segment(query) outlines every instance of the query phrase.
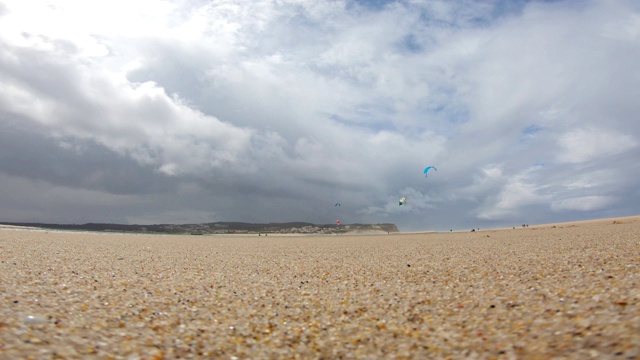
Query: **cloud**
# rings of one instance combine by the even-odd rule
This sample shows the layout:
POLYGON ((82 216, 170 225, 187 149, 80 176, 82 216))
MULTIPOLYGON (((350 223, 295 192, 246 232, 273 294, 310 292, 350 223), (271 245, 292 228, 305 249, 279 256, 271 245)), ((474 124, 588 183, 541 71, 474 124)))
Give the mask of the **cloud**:
POLYGON ((559 139, 559 143, 563 147, 565 152, 560 154, 558 160, 562 162, 577 163, 594 160, 606 156, 619 154, 632 148, 637 146, 637 141, 631 136, 614 131, 604 129, 592 128, 586 128, 567 132, 559 139))
MULTIPOLYGON (((76 79, 72 82, 68 79, 60 81, 59 86, 65 86, 62 90, 52 84, 47 88, 40 86, 36 97, 29 88, 49 79, 29 79, 29 75, 14 73, 6 77, 1 89, 7 94, 2 103, 4 109, 12 114, 33 120, 52 129, 54 136, 81 139, 91 139, 119 154, 132 157, 142 165, 155 164, 159 171, 172 175, 183 172, 197 173, 199 168, 229 166, 234 163, 241 167, 241 153, 247 146, 254 130, 234 126, 190 108, 181 103, 180 99, 168 96, 162 88, 151 82, 132 84, 123 79, 112 78, 86 73, 72 65, 62 66, 42 61, 37 63, 41 73, 68 74, 76 79), (36 84, 27 84, 30 80, 36 84)), ((30 54, 35 58, 39 54, 30 54)))
POLYGON ((15 189, 0 195, 0 203, 24 198, 23 206, 2 208, 5 219, 87 221, 182 222, 190 218, 265 222, 300 220, 333 223, 338 214, 343 223, 389 221, 407 230, 482 227, 528 223, 638 212, 636 184, 628 180, 638 177, 640 73, 636 64, 640 61, 640 8, 632 1, 525 1, 513 2, 437 1, 333 2, 259 1, 190 2, 147 0, 133 4, 121 0, 104 5, 70 1, 30 3, 3 1, 0 16, 0 188, 15 189), (50 189, 66 189, 49 200, 62 211, 27 211, 40 205, 18 179, 50 189), (439 170, 425 179, 421 169, 434 164, 439 170), (397 207, 397 198, 408 196, 408 206, 397 207), (64 199, 85 198, 80 204, 64 199), (343 205, 336 215, 335 201, 343 205))
POLYGON ((611 197, 603 196, 587 196, 581 197, 561 200, 552 202, 551 207, 552 210, 557 212, 574 210, 583 211, 599 210, 610 206, 614 203, 616 199, 611 197))
POLYGON ((501 189, 499 193, 494 196, 490 196, 486 198, 484 207, 479 210, 478 218, 490 220, 521 218, 524 216, 523 212, 527 210, 531 205, 537 205, 546 203, 549 199, 549 196, 541 192, 545 186, 536 184, 532 179, 535 172, 539 170, 537 166, 526 170, 522 173, 512 177, 504 178, 499 169, 494 168, 485 171, 486 177, 485 181, 489 179, 502 182, 501 189))

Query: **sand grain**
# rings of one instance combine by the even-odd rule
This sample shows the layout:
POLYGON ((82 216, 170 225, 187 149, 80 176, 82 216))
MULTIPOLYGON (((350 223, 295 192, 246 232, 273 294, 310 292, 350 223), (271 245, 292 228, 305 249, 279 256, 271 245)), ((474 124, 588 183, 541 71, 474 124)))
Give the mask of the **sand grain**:
POLYGON ((213 358, 387 359, 430 358, 576 358, 639 359, 640 351, 640 217, 467 233, 404 234, 367 236, 251 237, 126 235, 0 230, 0 358, 69 359, 92 358, 132 359, 213 358))

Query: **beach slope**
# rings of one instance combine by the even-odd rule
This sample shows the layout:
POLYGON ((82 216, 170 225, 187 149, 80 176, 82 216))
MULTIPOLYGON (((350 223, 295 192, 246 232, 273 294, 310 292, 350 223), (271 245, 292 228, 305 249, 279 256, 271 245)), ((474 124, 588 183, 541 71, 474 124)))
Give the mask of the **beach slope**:
POLYGON ((340 236, 278 236, 260 237, 129 235, 40 231, 18 228, 0 230, 0 358, 69 359, 94 358, 133 359, 214 358, 299 358, 303 359, 370 358, 400 359, 413 358, 610 358, 631 359, 640 357, 640 217, 624 218, 476 232, 340 236))

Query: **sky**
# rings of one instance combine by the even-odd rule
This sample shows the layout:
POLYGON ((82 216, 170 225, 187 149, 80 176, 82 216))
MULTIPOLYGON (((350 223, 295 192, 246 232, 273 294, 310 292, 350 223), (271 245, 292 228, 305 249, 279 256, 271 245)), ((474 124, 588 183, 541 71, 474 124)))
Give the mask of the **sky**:
POLYGON ((86 1, 82 0, 0 0, 0 221, 13 222, 158 224, 238 221, 259 223, 301 221, 316 223, 395 223, 401 231, 415 231, 505 227, 640 214, 640 3, 635 0, 512 1, 508 0, 368 0, 193 0, 86 1), (402 196, 408 197, 405 206, 397 205, 402 196), (425 166, 437 167, 424 177, 425 166))

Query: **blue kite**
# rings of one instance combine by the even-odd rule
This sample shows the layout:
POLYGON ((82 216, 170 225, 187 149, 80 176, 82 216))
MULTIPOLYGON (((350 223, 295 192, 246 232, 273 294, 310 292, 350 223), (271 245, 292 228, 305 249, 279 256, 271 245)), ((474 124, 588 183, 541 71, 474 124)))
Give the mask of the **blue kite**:
POLYGON ((424 170, 424 174, 426 178, 427 176, 427 174, 430 169, 432 169, 436 171, 438 170, 433 166, 427 166, 424 170))

